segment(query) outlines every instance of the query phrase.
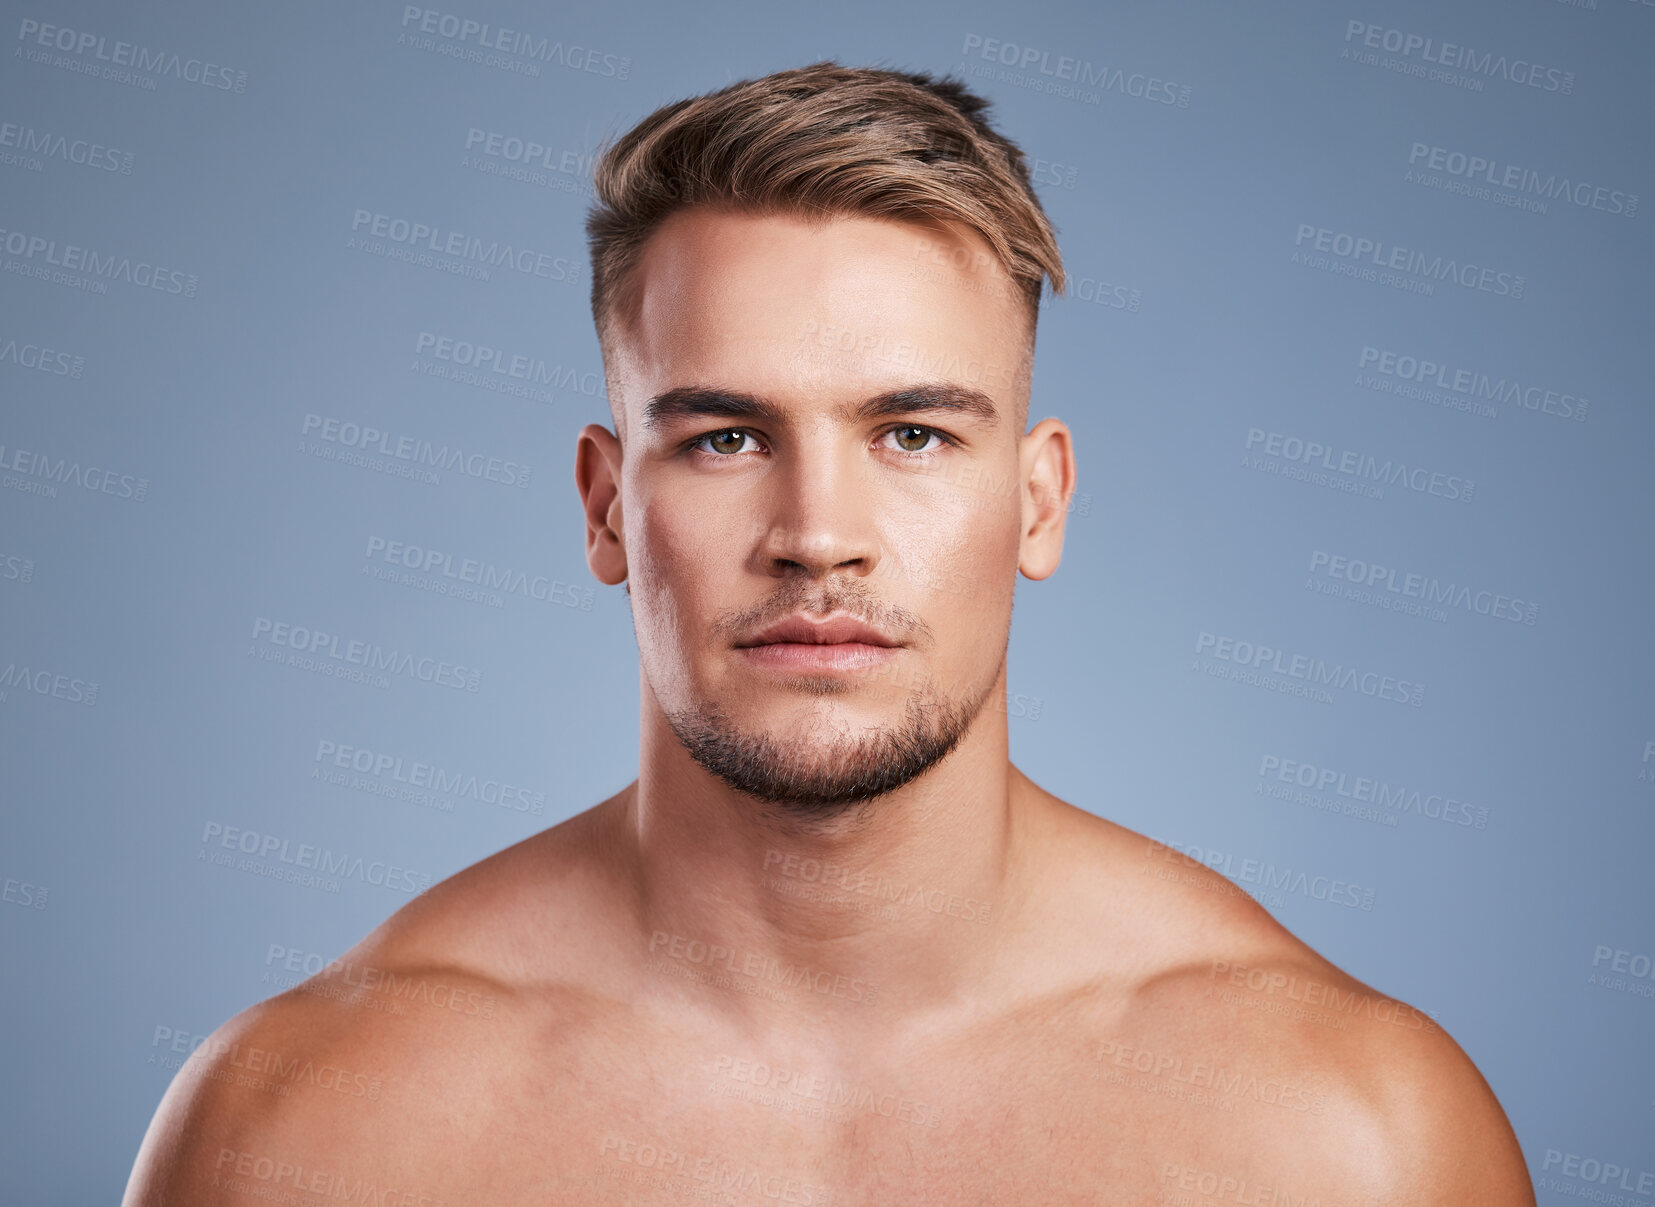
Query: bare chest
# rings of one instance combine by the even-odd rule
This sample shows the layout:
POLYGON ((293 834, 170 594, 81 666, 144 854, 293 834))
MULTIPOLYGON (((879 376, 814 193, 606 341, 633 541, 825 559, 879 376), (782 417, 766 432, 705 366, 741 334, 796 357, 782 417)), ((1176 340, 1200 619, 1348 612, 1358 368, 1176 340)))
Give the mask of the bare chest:
POLYGON ((1103 1062, 1086 1058, 1008 1059, 989 1054, 959 1065, 902 1063, 850 1075, 708 1049, 616 1062, 596 1061, 543 1080, 515 1080, 494 1102, 488 1130, 470 1150, 492 1155, 471 1171, 451 1163, 437 1178, 447 1202, 788 1204, 797 1207, 918 1202, 947 1207, 995 1203, 1202 1204, 1199 1189, 1209 1181, 1233 1194, 1249 1182, 1257 1119, 1209 1088, 1170 1079, 1121 1078, 1103 1062))

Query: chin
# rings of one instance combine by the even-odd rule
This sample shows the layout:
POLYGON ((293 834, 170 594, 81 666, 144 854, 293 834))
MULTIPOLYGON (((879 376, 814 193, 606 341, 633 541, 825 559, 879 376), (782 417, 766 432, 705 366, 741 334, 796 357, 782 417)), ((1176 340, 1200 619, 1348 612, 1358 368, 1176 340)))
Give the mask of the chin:
POLYGON ((888 707, 871 716, 865 710, 821 701, 765 708, 762 696, 747 696, 734 714, 709 700, 666 714, 667 722, 688 753, 703 768, 733 788, 800 817, 823 817, 883 796, 914 780, 948 755, 968 731, 989 695, 987 689, 973 698, 949 698, 931 690, 907 692, 900 707, 888 707))

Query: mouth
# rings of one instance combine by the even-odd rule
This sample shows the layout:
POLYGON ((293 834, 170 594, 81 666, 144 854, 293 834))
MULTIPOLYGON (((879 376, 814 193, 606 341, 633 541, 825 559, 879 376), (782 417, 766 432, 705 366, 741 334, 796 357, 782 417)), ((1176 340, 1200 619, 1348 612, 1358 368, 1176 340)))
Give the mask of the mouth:
POLYGON ((753 648, 771 644, 827 645, 836 644, 857 644, 877 647, 896 648, 900 643, 881 630, 854 617, 840 614, 820 619, 812 618, 802 613, 795 613, 758 631, 737 644, 737 648, 753 648))
POLYGON ((894 658, 902 648, 901 644, 880 629, 852 617, 843 615, 821 619, 795 614, 765 628, 735 645, 741 656, 756 665, 787 671, 855 671, 883 664, 894 658))
POLYGON ((858 671, 886 664, 899 653, 901 647, 876 645, 859 642, 775 642, 757 645, 736 647, 739 654, 752 664, 778 670, 797 672, 858 671))

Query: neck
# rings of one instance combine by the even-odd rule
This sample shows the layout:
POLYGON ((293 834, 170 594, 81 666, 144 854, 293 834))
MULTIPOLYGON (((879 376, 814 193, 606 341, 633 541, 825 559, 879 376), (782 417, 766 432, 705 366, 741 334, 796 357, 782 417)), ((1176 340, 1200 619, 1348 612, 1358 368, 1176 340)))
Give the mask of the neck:
POLYGON ((916 1014, 980 1001, 986 974, 1014 916, 1037 791, 1009 762, 1002 672, 994 693, 951 753, 911 783, 828 820, 800 821, 723 783, 693 761, 668 727, 646 682, 639 779, 619 796, 624 847, 634 872, 642 960, 712 1010, 760 1025, 831 1016, 843 1027, 888 1025, 894 1012, 916 1014))

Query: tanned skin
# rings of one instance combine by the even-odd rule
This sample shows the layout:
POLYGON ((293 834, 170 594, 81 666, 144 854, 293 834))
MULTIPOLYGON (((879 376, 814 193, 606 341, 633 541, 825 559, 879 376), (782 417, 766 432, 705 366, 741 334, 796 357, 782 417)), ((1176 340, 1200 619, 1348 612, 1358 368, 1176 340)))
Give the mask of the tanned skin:
POLYGON ((1533 1205, 1522 1153, 1494 1095, 1460 1047, 1426 1016, 1346 976, 1216 873, 1111 822, 1107 769, 1082 809, 1045 792, 1009 761, 1004 664, 1016 575, 1040 581, 1056 571, 1077 471, 1069 429, 1050 417, 1025 430, 1033 340, 1025 304, 977 234, 852 216, 817 220, 698 207, 673 214, 651 238, 637 273, 637 311, 611 334, 607 370, 621 437, 594 423, 580 432, 575 469, 591 570, 605 585, 626 582, 641 656, 641 749, 637 779, 608 799, 453 876, 407 904, 324 974, 227 1021, 176 1076, 147 1132, 124 1199, 128 1207, 291 1202, 512 1205, 713 1202, 819 1204, 1533 1205), (743 643, 777 620, 862 620, 894 646, 754 651, 743 643))

